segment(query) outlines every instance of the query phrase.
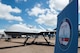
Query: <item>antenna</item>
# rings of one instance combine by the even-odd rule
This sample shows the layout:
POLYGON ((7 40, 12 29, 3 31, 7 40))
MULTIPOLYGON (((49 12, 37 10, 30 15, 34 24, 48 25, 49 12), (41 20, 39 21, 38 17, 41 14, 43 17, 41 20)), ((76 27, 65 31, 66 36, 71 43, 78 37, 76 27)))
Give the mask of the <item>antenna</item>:
POLYGON ((45 30, 40 24, 39 27, 43 30, 45 30))

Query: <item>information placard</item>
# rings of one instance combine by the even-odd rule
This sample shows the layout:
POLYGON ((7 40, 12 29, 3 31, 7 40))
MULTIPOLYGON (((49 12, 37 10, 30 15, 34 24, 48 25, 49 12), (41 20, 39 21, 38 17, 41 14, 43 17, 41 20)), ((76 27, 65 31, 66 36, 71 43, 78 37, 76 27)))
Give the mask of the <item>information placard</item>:
POLYGON ((54 53, 77 53, 78 43, 78 0, 74 0, 72 1, 71 1, 69 5, 65 6, 67 7, 65 8, 64 9, 58 16, 57 29, 56 40, 55 49, 54 53))

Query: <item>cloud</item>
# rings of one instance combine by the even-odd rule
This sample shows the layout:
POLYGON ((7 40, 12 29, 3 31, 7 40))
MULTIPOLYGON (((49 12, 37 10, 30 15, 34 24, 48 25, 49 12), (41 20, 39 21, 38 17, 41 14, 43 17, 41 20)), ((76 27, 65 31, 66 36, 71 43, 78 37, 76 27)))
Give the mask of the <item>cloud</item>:
POLYGON ((29 11, 28 12, 29 15, 31 16, 35 15, 33 16, 38 16, 40 14, 44 14, 46 10, 41 8, 40 9, 41 5, 39 4, 36 5, 36 6, 29 11))
POLYGON ((28 14, 31 16, 35 16, 39 18, 35 19, 35 21, 39 24, 43 24, 47 26, 53 26, 57 24, 57 16, 58 12, 53 9, 53 11, 49 10, 51 9, 45 8, 41 8, 41 6, 42 5, 38 4, 33 7, 35 8, 32 8, 30 12, 28 9, 28 14))
POLYGON ((18 24, 14 24, 10 26, 10 27, 5 30, 10 31, 22 31, 20 32, 24 31, 23 32, 27 30, 28 29, 26 25, 24 24, 20 24, 22 23, 18 24))
POLYGON ((17 13, 21 13, 21 10, 18 8, 17 7, 13 8, 9 5, 3 4, 0 2, 0 19, 3 19, 11 21, 12 20, 19 21, 23 21, 23 19, 19 16, 14 16, 10 13, 12 12, 17 13))
POLYGON ((69 0, 49 0, 49 6, 52 11, 54 9, 58 10, 62 10, 69 2, 69 0))
POLYGON ((19 13, 21 13, 21 10, 18 8, 16 7, 12 9, 12 12, 19 13))
POLYGON ((24 2, 27 2, 27 0, 24 0, 24 2))
POLYGON ((24 24, 26 23, 21 23, 17 24, 14 24, 9 27, 10 28, 7 27, 6 31, 10 31, 23 32, 33 32, 37 33, 43 31, 42 29, 36 28, 35 26, 24 24))
POLYGON ((27 11, 30 16, 36 16, 38 18, 36 19, 34 20, 39 24, 43 24, 47 26, 55 26, 56 28, 57 22, 57 16, 59 13, 57 10, 61 11, 69 2, 69 0, 61 0, 63 1, 59 0, 61 1, 57 0, 49 0, 45 3, 47 3, 49 8, 44 8, 46 7, 42 8, 41 5, 42 4, 39 4, 35 5, 32 9, 28 10, 27 11))
POLYGON ((40 23, 38 24, 43 24, 49 26, 53 26, 57 24, 57 15, 55 13, 55 15, 51 13, 47 13, 46 15, 42 14, 44 15, 40 15, 38 19, 36 19, 36 22, 40 23))
MULTIPOLYGON (((61 0, 63 1, 59 0, 50 0, 49 3, 50 10, 51 9, 56 8, 54 9, 61 10, 62 11, 67 4, 68 6, 69 0, 61 0)), ((78 0, 78 10, 80 14, 80 0, 78 0)))
POLYGON ((4 34, 5 29, 0 29, 0 34, 4 34))
POLYGON ((27 0, 15 0, 16 3, 25 2, 27 2, 27 0))
POLYGON ((79 14, 80 12, 80 0, 78 0, 78 6, 79 4, 78 8, 79 14))

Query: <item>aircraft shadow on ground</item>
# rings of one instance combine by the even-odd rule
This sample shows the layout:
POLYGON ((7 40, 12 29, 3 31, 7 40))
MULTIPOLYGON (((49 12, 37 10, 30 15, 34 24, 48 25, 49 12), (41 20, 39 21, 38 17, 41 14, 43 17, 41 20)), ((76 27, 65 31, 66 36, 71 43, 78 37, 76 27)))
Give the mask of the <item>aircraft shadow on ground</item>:
POLYGON ((25 45, 18 45, 16 46, 12 46, 0 47, 0 49, 8 49, 12 48, 21 47, 25 45))
MULTIPOLYGON (((36 45, 47 46, 55 46, 51 43, 49 44, 45 42, 33 42, 35 43, 32 42, 30 43, 26 43, 26 47, 28 45, 36 45)), ((14 43, 24 44, 25 43, 19 42, 11 42, 14 43)))
MULTIPOLYGON (((25 43, 19 42, 10 42, 13 43, 17 43, 22 45, 11 46, 1 47, 0 48, 1 49, 7 49, 14 48, 27 46, 31 45, 35 45, 46 46, 54 46, 52 47, 56 46, 52 44, 48 44, 44 42, 38 42, 30 43, 26 43, 26 45, 23 44, 25 43)), ((78 48, 80 48, 79 46, 78 48)))
POLYGON ((22 45, 11 46, 1 47, 0 48, 1 49, 7 49, 14 48, 27 46, 31 45, 35 45, 46 46, 55 46, 50 44, 48 45, 47 43, 43 42, 38 42, 30 43, 26 43, 26 45, 23 44, 25 43, 19 42, 10 42, 13 43, 17 43, 22 45))

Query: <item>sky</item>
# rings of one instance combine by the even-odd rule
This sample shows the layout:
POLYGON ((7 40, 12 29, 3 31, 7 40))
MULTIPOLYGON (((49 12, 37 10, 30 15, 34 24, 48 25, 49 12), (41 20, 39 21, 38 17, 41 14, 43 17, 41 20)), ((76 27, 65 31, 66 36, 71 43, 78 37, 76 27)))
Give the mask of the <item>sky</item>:
MULTIPOLYGON (((0 0, 0 29, 5 29, 3 30, 8 29, 14 29, 19 30, 19 26, 21 28, 29 29, 33 28, 31 29, 41 30, 39 29, 46 30, 44 29, 48 30, 52 30, 56 28, 57 26, 57 15, 68 5, 69 1, 70 0, 0 0)), ((79 2, 79 7, 80 5, 80 0, 79 2)), ((80 19, 80 18, 78 19, 79 21, 80 19)), ((79 23, 80 25, 80 20, 79 23)), ((80 10, 80 7, 79 8, 80 10)), ((79 14, 80 16, 80 13, 79 14)))

